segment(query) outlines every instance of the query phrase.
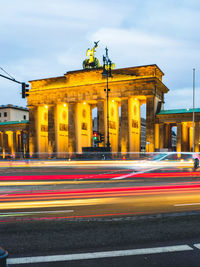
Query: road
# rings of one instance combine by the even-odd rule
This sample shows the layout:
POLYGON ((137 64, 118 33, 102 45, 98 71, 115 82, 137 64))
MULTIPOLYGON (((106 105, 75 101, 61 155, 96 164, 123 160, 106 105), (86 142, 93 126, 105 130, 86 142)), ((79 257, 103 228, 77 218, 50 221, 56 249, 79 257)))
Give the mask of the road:
POLYGON ((200 206, 200 172, 195 172, 188 168, 161 167, 138 168, 125 165, 112 166, 87 166, 45 167, 28 167, 24 168, 20 167, 1 168, 0 185, 0 222, 31 218, 37 219, 68 218, 78 218, 114 216, 127 216, 151 214, 190 211, 199 210, 200 206))
MULTIPOLYGON (((72 261, 68 262, 67 266, 105 266, 121 266, 123 263, 130 267, 134 260, 136 266, 173 266, 174 259, 184 266, 186 255, 194 267, 199 257, 199 249, 193 245, 200 243, 200 232, 197 226, 199 219, 198 212, 200 208, 200 174, 198 170, 194 172, 190 166, 146 166, 139 167, 126 163, 114 165, 99 165, 94 164, 79 166, 70 165, 66 166, 1 166, 0 187, 0 227, 1 245, 8 250, 11 258, 9 262, 12 266, 12 259, 20 257, 59 255, 68 255, 80 253, 103 252, 113 251, 113 255, 120 250, 129 250, 134 251, 132 255, 126 256, 107 257, 72 261), (177 246, 187 246, 182 250, 164 251, 166 247, 177 246), (146 248, 151 253, 135 254, 135 249, 146 248), (152 253, 152 248, 161 248, 162 253, 152 253), (176 255, 168 258, 167 254, 176 255), (190 221, 188 224, 188 214, 190 214, 190 221), (166 265, 162 265, 164 258, 166 265), (173 213, 176 217, 170 217, 173 213)), ((16 266, 56 266, 57 263, 44 263, 22 264, 16 266)), ((66 259, 59 258, 59 266, 66 266, 66 259)))

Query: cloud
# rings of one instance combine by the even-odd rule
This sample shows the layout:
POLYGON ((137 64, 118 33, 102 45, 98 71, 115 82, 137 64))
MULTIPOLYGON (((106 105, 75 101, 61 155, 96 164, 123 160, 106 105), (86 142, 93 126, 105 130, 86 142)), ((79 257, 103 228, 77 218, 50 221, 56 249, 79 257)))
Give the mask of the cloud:
MULTIPOLYGON (((164 105, 165 109, 173 109, 188 108, 192 108, 193 106, 193 89, 192 87, 190 88, 181 88, 168 92, 165 96, 165 103, 164 105)), ((200 98, 200 87, 196 87, 198 88, 195 88, 195 106, 196 108, 199 107, 199 101, 198 101, 200 98)))
POLYGON ((170 47, 179 45, 180 44, 173 39, 167 38, 164 36, 159 36, 151 33, 147 33, 133 29, 108 28, 101 28, 101 29, 94 33, 92 37, 95 39, 101 38, 101 40, 108 43, 109 44, 116 44, 120 46, 123 45, 130 46, 128 45, 147 46, 153 46, 157 49, 158 47, 163 46, 170 47))
MULTIPOLYGON (((108 1, 88 0, 59 0, 55 1, 51 0, 21 0, 15 1, 9 0, 1 2, 0 29, 1 33, 0 44, 0 65, 17 79, 26 80, 63 75, 67 71, 81 69, 87 48, 92 47, 94 41, 100 40, 96 55, 102 63, 102 56, 105 52, 104 48, 108 45, 110 58, 115 63, 117 68, 156 63, 166 73, 163 82, 170 88, 169 96, 166 100, 166 106, 169 99, 171 106, 174 99, 170 97, 175 91, 184 93, 179 95, 178 102, 173 105, 186 104, 188 96, 186 92, 192 84, 192 67, 197 69, 197 84, 200 84, 200 76, 198 72, 200 68, 200 37, 198 33, 200 29, 199 19, 200 15, 200 5, 198 0, 165 0, 161 1, 153 0, 144 0, 141 4, 141 0, 112 0, 108 1)), ((7 84, 1 78, 0 83, 0 92, 1 100, 7 84)), ((18 96, 14 94, 12 102, 18 102, 18 96)), ((10 97, 4 98, 5 104, 10 101, 10 97)))

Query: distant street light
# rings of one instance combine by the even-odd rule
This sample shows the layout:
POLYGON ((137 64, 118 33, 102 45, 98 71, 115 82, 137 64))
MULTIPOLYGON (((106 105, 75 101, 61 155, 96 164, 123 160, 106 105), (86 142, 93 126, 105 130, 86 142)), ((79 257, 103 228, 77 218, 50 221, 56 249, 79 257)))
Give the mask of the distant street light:
POLYGON ((107 47, 105 48, 106 52, 106 56, 103 56, 103 69, 102 76, 107 78, 107 85, 106 89, 103 90, 107 93, 107 140, 106 147, 109 148, 110 148, 109 133, 109 95, 110 89, 108 87, 108 78, 111 77, 112 77, 111 72, 112 67, 112 63, 108 56, 108 49, 107 47))

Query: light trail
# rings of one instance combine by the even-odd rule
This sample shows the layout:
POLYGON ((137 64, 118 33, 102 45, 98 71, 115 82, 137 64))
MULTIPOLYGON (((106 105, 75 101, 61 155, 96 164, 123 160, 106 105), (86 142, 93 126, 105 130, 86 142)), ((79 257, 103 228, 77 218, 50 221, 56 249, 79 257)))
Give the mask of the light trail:
POLYGON ((150 196, 162 194, 163 196, 166 195, 173 193, 174 194, 181 194, 185 193, 189 194, 194 193, 200 193, 200 191, 198 190, 192 189, 194 190, 185 189, 183 190, 173 190, 163 191, 159 190, 148 192, 142 191, 144 192, 132 192, 112 193, 95 194, 79 195, 72 195, 68 196, 64 195, 54 196, 49 196, 33 197, 16 197, 18 198, 11 197, 13 198, 0 199, 0 202, 4 202, 1 204, 0 203, 0 208, 1 210, 1 205, 6 202, 27 201, 34 201, 38 200, 42 201, 47 200, 57 200, 58 198, 63 200, 66 199, 80 199, 99 198, 103 198, 120 197, 139 196, 150 196))
POLYGON ((111 179, 116 178, 114 179, 120 178, 118 179, 129 178, 164 178, 187 177, 200 177, 200 172, 159 172, 161 173, 155 172, 150 173, 144 172, 141 172, 137 173, 126 174, 120 173, 121 174, 112 173, 100 174, 88 176, 87 174, 66 175, 39 175, 35 176, 33 175, 13 176, 0 176, 0 181, 28 181, 43 180, 41 181, 48 180, 76 180, 83 179, 81 180, 104 179, 111 179))
POLYGON ((17 193, 11 193, 6 196, 0 196, 0 210, 10 209, 29 208, 55 207, 74 205, 92 205, 98 204, 102 202, 106 203, 108 200, 110 204, 112 201, 117 202, 114 198, 119 197, 156 195, 171 194, 196 193, 200 193, 200 185, 179 185, 173 186, 150 186, 146 187, 112 188, 84 189, 73 190, 45 191, 34 193, 29 191, 17 193), (107 200, 104 199, 107 198, 107 200))
MULTIPOLYGON (((145 214, 150 214, 158 212, 164 213, 168 212, 181 211, 185 209, 189 209, 189 206, 174 206, 178 203, 184 204, 183 198, 188 203, 199 203, 200 199, 200 184, 193 182, 174 184, 173 180, 170 181, 164 178, 180 178, 200 178, 200 172, 196 171, 188 172, 183 170, 178 172, 170 169, 168 172, 155 172, 159 167, 147 168, 135 173, 130 167, 126 170, 120 168, 116 171, 112 170, 106 173, 68 174, 50 174, 45 171, 43 175, 34 175, 34 170, 31 170, 30 174, 25 173, 22 175, 4 175, 0 176, 0 186, 18 185, 17 191, 5 191, 0 194, 0 218, 13 217, 34 218, 35 215, 38 219, 67 218, 83 218, 113 216, 123 216, 145 214), (39 185, 61 185, 63 184, 76 185, 89 184, 91 188, 77 189, 31 190, 21 191, 20 186, 29 185, 37 185, 39 189, 39 185), (164 185, 149 186, 141 186, 141 181, 152 181, 157 178, 163 180, 164 185), (60 216, 58 209, 64 209, 64 207, 74 211, 72 215, 60 216), (137 186, 119 187, 118 183, 128 182, 138 181, 137 186), (97 188, 92 187, 91 184, 99 184, 107 183, 109 187, 101 187, 96 185, 97 188), (56 214, 49 217, 48 213, 56 214)), ((200 210, 196 204, 195 210, 200 210)))
POLYGON ((54 211, 48 210, 50 211, 36 211, 20 212, 16 213, 14 212, 10 212, 0 213, 0 217, 8 217, 19 216, 23 216, 37 214, 46 214, 44 213, 49 214, 64 213, 72 213, 75 211, 73 210, 64 210, 54 211))
POLYGON ((23 167, 27 168, 32 167, 39 167, 43 168, 50 167, 58 167, 56 166, 63 167, 97 167, 101 166, 106 167, 113 167, 117 166, 130 167, 151 168, 152 166, 159 167, 193 167, 193 162, 191 161, 186 161, 188 162, 182 161, 162 161, 140 160, 100 160, 88 161, 90 160, 84 161, 67 161, 69 160, 63 161, 44 161, 40 160, 42 161, 8 161, 0 162, 0 168, 6 168, 4 167, 12 168, 16 168, 23 167))
POLYGON ((193 206, 200 205, 200 203, 186 203, 182 204, 176 204, 173 206, 193 206))

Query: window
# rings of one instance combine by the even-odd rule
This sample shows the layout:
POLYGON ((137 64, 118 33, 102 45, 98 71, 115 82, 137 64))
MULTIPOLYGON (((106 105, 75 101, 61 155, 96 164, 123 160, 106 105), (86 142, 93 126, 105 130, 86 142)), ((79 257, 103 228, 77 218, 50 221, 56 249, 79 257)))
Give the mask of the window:
POLYGON ((24 114, 23 119, 26 120, 26 115, 25 116, 24 114))
POLYGON ((4 117, 7 117, 7 112, 4 112, 4 117))

